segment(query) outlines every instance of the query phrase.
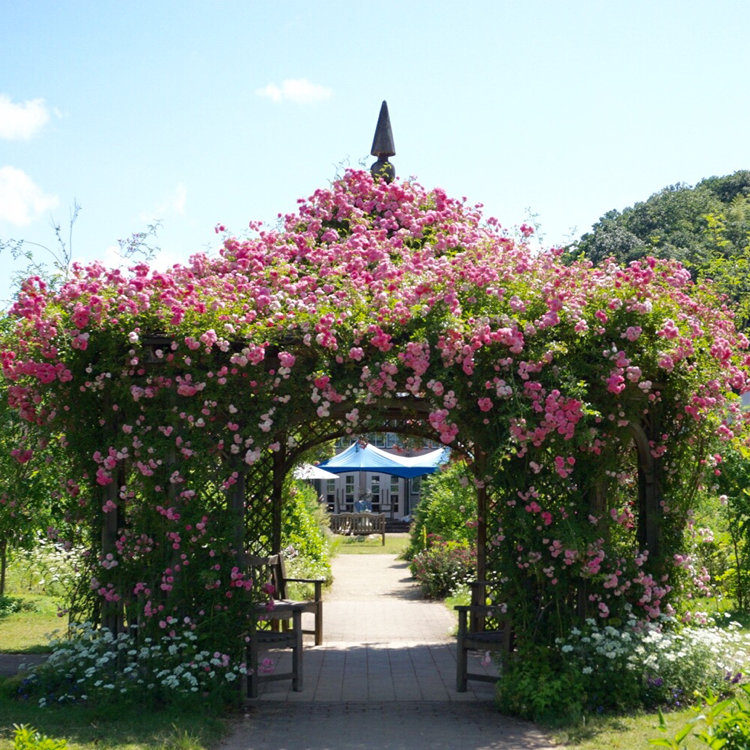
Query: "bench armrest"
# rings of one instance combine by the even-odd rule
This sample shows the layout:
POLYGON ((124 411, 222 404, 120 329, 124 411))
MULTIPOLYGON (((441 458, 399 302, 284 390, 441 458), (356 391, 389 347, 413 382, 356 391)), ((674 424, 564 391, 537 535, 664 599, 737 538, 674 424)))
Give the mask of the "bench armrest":
POLYGON ((458 638, 460 643, 469 638, 477 638, 481 634, 490 633, 502 637, 506 649, 510 649, 512 638, 506 612, 500 606, 486 605, 458 605, 453 608, 458 612, 458 638), (498 623, 493 627, 487 628, 485 620, 486 616, 491 616, 498 623))
POLYGON ((314 585, 314 590, 313 597, 316 603, 322 602, 322 586, 326 583, 325 579, 319 578, 285 578, 285 584, 291 583, 304 584, 310 584, 314 585))
POLYGON ((322 578, 286 578, 285 580, 286 582, 303 583, 326 583, 326 579, 322 578))

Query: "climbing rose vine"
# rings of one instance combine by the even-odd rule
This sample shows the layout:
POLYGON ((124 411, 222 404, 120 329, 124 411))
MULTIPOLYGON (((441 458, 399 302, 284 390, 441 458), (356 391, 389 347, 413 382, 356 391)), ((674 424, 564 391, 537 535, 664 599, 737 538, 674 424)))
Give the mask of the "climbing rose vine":
POLYGON ((246 520, 268 509, 273 478, 321 439, 390 427, 434 437, 474 462, 477 485, 488 498, 482 510, 488 575, 500 583, 499 601, 509 606, 520 638, 551 641, 573 621, 592 614, 606 620, 632 611, 642 619, 656 618, 676 597, 675 568, 696 488, 721 469, 722 446, 744 435, 739 395, 748 389, 748 341, 733 328, 731 315, 709 287, 695 286, 679 264, 648 259, 627 266, 561 263, 559 251, 532 251, 525 227, 517 239, 475 208, 412 182, 375 183, 367 173, 353 171, 299 205, 274 231, 253 223, 249 239, 225 235, 218 256, 195 255, 187 265, 160 272, 140 264, 125 272, 96 264, 74 267, 72 279, 54 291, 37 278, 28 279, 9 313, 16 325, 1 355, 11 403, 42 437, 61 436, 75 468, 66 481, 69 520, 79 525, 90 552, 76 613, 91 618, 107 612, 156 632, 189 628, 224 650, 237 643, 248 598, 261 595, 242 564, 242 545, 272 544, 270 538, 250 539, 237 515, 237 496, 246 520))

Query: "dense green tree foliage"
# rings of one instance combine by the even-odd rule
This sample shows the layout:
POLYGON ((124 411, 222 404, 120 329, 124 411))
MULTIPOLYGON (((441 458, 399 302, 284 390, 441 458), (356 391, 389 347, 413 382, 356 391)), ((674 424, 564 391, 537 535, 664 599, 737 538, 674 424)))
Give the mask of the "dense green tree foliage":
POLYGON ((470 470, 462 460, 450 464, 434 474, 430 475, 423 480, 421 500, 415 511, 411 532, 410 544, 406 554, 409 559, 429 545, 436 538, 461 542, 473 547, 476 543, 476 526, 477 494, 470 470))
POLYGON ((722 293, 726 294, 735 308, 740 327, 746 328, 750 320, 750 303, 748 299, 750 288, 750 171, 742 170, 727 176, 706 178, 693 187, 683 184, 665 187, 646 200, 624 209, 608 211, 569 251, 571 257, 585 256, 597 265, 612 257, 619 263, 626 264, 648 255, 681 261, 697 280, 712 279, 722 293))

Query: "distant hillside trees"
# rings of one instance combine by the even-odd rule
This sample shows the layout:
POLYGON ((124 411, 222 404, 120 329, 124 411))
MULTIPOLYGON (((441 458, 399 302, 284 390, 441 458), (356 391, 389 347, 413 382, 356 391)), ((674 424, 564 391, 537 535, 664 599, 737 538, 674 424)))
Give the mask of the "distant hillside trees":
POLYGON ((745 329, 750 326, 750 171, 742 170, 727 176, 706 178, 693 187, 681 184, 665 187, 646 200, 620 211, 610 210, 568 251, 571 259, 583 255, 597 265, 610 256, 623 265, 648 255, 679 260, 690 270, 696 280, 712 279, 731 302, 736 311, 738 327, 745 329))

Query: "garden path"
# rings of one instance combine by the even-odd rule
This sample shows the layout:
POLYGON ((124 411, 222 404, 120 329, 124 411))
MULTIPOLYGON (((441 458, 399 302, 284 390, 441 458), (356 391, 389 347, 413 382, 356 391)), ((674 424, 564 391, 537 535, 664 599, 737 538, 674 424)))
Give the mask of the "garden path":
POLYGON ((422 600, 405 563, 390 555, 340 555, 333 560, 334 583, 324 603, 324 646, 306 645, 304 657, 304 690, 295 694, 288 681, 264 683, 258 700, 247 705, 246 712, 220 750, 336 750, 376 748, 386 750, 429 748, 433 750, 551 750, 554 745, 531 724, 501 716, 493 706, 493 684, 470 681, 467 693, 455 692, 455 662, 454 616, 441 604, 422 600))

